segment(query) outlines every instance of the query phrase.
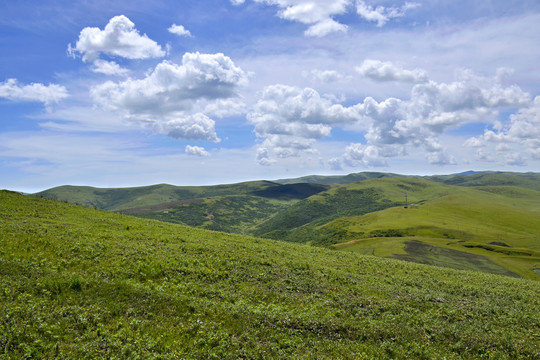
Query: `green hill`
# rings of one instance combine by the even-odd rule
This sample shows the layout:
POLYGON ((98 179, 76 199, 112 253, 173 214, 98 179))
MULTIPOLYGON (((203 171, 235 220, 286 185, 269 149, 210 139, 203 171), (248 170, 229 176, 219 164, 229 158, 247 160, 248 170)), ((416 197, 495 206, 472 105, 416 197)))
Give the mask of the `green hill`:
POLYGON ((540 282, 474 272, 445 269, 340 251, 208 231, 0 191, 0 350, 0 358, 116 358, 253 359, 263 358, 332 359, 534 359, 540 357, 538 330, 540 326, 540 282))
POLYGON ((271 187, 278 187, 278 184, 267 181, 254 181, 234 184, 207 186, 177 186, 166 184, 128 188, 98 188, 83 186, 61 186, 33 194, 33 196, 40 197, 73 203, 105 210, 122 210, 155 205, 163 203, 216 196, 233 195, 242 195, 257 191, 264 190, 271 187))
POLYGON ((362 253, 461 269, 468 269, 536 279, 540 279, 534 269, 534 264, 540 264, 540 192, 533 190, 511 186, 467 187, 452 186, 416 178, 388 178, 384 179, 374 179, 337 187, 294 204, 255 228, 254 234, 281 240, 327 246, 332 245, 337 249, 356 251, 362 253), (405 193, 408 197, 409 207, 405 208, 405 193))
POLYGON ((462 174, 435 176, 429 176, 424 179, 441 182, 450 185, 473 187, 482 186, 510 186, 521 187, 540 191, 540 173, 525 173, 503 172, 479 172, 481 173, 462 174))

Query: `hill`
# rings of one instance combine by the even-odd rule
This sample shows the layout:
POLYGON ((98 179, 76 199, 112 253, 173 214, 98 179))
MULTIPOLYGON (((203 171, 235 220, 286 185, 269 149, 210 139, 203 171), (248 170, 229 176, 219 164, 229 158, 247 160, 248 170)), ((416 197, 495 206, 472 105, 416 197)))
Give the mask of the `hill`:
POLYGON ((331 359, 410 359, 419 358, 475 359, 480 358, 502 359, 539 358, 538 331, 540 324, 539 282, 474 272, 452 270, 320 248, 208 231, 0 191, 0 313, 0 352, 3 358, 164 358, 209 359, 268 358, 331 359))
POLYGON ((509 186, 520 187, 540 191, 540 173, 525 173, 503 172, 481 172, 477 173, 473 172, 469 172, 464 174, 431 176, 423 177, 426 179, 452 185, 472 187, 487 186, 509 186))
POLYGON ((505 186, 476 187, 472 188, 447 185, 417 178, 389 178, 369 180, 333 188, 292 205, 253 229, 255 235, 294 242, 302 242, 315 245, 332 246, 336 249, 358 251, 363 253, 462 269, 468 269, 538 279, 534 266, 540 262, 540 192, 524 188, 505 186), (404 209, 406 192, 408 196, 409 206, 404 209))
POLYGON ((33 194, 33 196, 40 197, 73 203, 105 210, 122 210, 140 207, 149 206, 170 202, 216 196, 247 194, 254 191, 258 191, 280 185, 267 181, 254 181, 241 183, 210 186, 177 186, 166 184, 127 188, 99 188, 84 186, 71 186, 69 185, 57 187, 33 194))

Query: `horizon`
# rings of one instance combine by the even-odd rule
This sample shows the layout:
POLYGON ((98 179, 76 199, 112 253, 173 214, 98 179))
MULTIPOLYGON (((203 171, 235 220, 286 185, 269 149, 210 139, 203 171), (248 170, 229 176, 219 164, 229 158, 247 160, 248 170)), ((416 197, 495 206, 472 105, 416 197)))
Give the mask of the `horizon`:
POLYGON ((161 183, 143 184, 124 186, 115 186, 111 187, 103 186, 97 186, 85 184, 62 184, 47 188, 30 191, 24 191, 13 189, 9 189, 5 188, 0 190, 14 191, 23 194, 33 194, 59 187, 67 186, 80 187, 89 187, 99 189, 111 189, 134 188, 141 188, 162 185, 166 185, 182 187, 200 187, 238 184, 251 182, 264 181, 273 182, 277 183, 278 181, 294 179, 313 176, 322 177, 343 177, 351 175, 366 173, 370 173, 391 174, 400 176, 421 177, 448 176, 466 175, 483 173, 502 173, 525 174, 536 174, 540 173, 531 171, 527 172, 513 172, 488 170, 482 171, 469 170, 456 173, 422 174, 409 174, 373 171, 365 171, 342 174, 320 175, 322 174, 310 174, 302 176, 286 178, 264 179, 252 179, 235 182, 212 183, 208 184, 185 184, 161 183))
POLYGON ((533 1, 448 2, 388 0, 339 0, 329 5, 325 0, 202 0, 198 2, 163 0, 151 3, 125 1, 81 3, 33 0, 5 4, 0 16, 1 48, 0 71, 0 187, 29 194, 65 184, 106 188, 134 187, 165 183, 181 186, 217 185, 260 180, 268 181, 314 175, 339 176, 362 172, 381 172, 415 176, 450 175, 469 171, 540 172, 540 46, 540 3, 533 1))

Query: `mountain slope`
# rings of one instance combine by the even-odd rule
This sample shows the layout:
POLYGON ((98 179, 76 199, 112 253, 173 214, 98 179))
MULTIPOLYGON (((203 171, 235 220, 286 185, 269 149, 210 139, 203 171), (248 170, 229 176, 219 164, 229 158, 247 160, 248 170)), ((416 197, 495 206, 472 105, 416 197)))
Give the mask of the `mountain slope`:
POLYGON ((198 359, 279 358, 357 359, 366 358, 393 359, 429 358, 465 359, 489 358, 498 359, 535 358, 539 356, 537 331, 540 326, 540 283, 474 272, 456 271, 318 248, 206 231, 0 191, 0 313, 0 353, 7 358, 177 358, 198 359))
POLYGON ((466 187, 452 186, 417 178, 389 178, 369 180, 337 187, 296 203, 253 229, 255 235, 293 242, 301 242, 315 245, 332 246, 337 249, 357 251, 373 255, 397 258, 459 269, 472 269, 507 275, 539 279, 532 266, 540 261, 540 192, 524 188, 508 186, 490 186, 466 187), (430 245, 431 257, 424 254, 427 249, 424 245, 430 245), (405 209, 406 194, 409 206, 405 209))
POLYGON ((128 188, 98 188, 82 186, 61 186, 33 194, 33 196, 40 197, 84 205, 106 210, 122 210, 145 206, 149 206, 169 202, 200 198, 215 196, 247 194, 254 191, 258 191, 280 185, 267 181, 255 181, 233 184, 206 186, 177 186, 166 184, 128 188))

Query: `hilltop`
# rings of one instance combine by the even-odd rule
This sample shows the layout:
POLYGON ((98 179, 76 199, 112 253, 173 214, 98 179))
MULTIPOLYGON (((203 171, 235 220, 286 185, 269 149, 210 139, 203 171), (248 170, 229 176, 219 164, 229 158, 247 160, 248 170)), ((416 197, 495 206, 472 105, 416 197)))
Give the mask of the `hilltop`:
POLYGON ((395 359, 428 358, 466 359, 503 359, 536 358, 540 356, 537 333, 540 326, 540 282, 467 271, 458 271, 341 251, 204 230, 6 192, 0 191, 0 338, 0 352, 7 358, 141 358, 232 359, 242 358, 395 359))

